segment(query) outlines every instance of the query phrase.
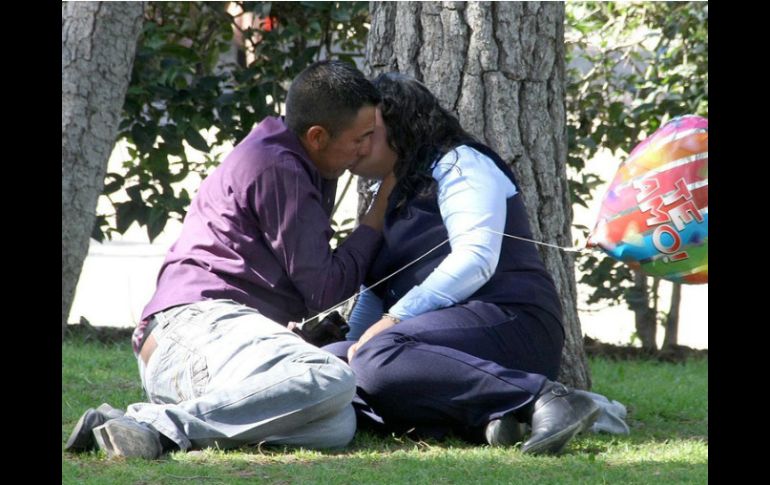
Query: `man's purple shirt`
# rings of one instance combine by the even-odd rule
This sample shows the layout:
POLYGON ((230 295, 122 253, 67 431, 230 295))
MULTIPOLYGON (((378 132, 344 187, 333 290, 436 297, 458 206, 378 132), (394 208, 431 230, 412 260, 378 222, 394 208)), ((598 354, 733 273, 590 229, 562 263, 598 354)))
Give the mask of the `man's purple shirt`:
POLYGON ((283 324, 323 311, 349 297, 358 289, 381 243, 381 233, 362 224, 333 252, 329 245, 331 237, 330 217, 336 191, 336 180, 323 180, 298 139, 279 118, 270 117, 262 121, 203 182, 187 213, 181 235, 168 252, 159 275, 155 294, 143 311, 142 320, 159 311, 178 305, 209 299, 230 299, 256 309, 269 318, 283 324))

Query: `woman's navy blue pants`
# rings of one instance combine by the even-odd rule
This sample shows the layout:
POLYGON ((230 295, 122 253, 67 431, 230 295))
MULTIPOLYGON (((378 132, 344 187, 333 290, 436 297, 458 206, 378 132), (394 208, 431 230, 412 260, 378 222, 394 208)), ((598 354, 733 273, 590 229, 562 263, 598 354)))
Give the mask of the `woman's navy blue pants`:
MULTIPOLYGON (((354 402, 362 427, 375 426, 390 431, 423 430, 421 436, 442 437, 451 431, 461 436, 478 438, 488 422, 515 411, 520 420, 526 420, 527 408, 548 379, 555 380, 558 374, 564 338, 561 322, 549 313, 530 305, 500 305, 473 301, 431 312, 406 320, 379 334, 360 347, 350 364, 356 375, 357 397, 354 402)), ((347 349, 355 342, 347 341, 329 345, 324 348, 347 362, 347 349)))

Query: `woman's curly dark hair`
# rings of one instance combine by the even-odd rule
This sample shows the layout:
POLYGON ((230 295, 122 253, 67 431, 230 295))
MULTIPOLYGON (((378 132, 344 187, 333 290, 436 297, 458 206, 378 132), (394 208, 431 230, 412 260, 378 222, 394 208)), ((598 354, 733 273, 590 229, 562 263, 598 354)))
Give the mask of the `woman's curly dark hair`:
POLYGON ((453 114, 441 107, 437 98, 429 91, 425 85, 413 78, 399 73, 386 73, 377 77, 373 82, 381 95, 381 112, 387 131, 387 141, 398 157, 394 170, 397 181, 395 191, 398 198, 397 207, 403 206, 406 201, 417 195, 422 195, 428 192, 432 185, 431 166, 435 161, 454 148, 462 144, 477 141, 462 128, 458 120, 453 114))

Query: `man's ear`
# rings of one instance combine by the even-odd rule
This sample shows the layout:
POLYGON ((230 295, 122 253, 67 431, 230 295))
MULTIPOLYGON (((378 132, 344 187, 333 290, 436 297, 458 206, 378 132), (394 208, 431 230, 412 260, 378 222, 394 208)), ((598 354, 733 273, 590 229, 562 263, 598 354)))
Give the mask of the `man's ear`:
POLYGON ((319 151, 324 149, 328 143, 330 138, 329 132, 323 127, 319 125, 312 125, 306 132, 306 141, 309 147, 314 151, 319 151))

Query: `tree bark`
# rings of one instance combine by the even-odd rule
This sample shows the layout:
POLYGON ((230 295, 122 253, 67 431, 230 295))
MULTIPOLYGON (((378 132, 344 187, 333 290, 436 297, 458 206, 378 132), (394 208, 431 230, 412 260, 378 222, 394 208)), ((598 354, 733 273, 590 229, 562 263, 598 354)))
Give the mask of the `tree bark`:
POLYGON ((143 11, 143 2, 62 2, 62 338, 66 329, 67 320, 79 276, 87 251, 94 221, 97 200, 102 191, 107 164, 116 136, 125 94, 129 83, 137 40, 141 30, 143 11))
MULTIPOLYGON (((635 325, 636 333, 641 342, 643 349, 652 352, 657 350, 656 332, 657 326, 657 296, 653 305, 654 306, 650 306, 650 292, 648 289, 647 276, 640 271, 633 271, 634 279, 634 285, 626 298, 629 308, 635 313, 635 325)), ((657 283, 652 293, 657 295, 657 283)))
POLYGON ((679 312, 681 297, 681 283, 673 283, 671 299, 669 310, 666 320, 664 342, 662 347, 664 350, 677 345, 678 343, 678 334, 679 312))
MULTIPOLYGON (((563 246, 571 246, 572 211, 566 173, 567 143, 565 104, 564 5, 559 3, 513 2, 371 2, 372 23, 368 39, 365 74, 372 77, 384 72, 397 71, 411 75, 424 82, 445 106, 457 115, 463 127, 499 153, 516 175, 536 240, 563 246)), ((562 298, 566 338, 559 380, 575 387, 589 389, 591 384, 576 305, 576 287, 573 255, 539 245, 541 254, 562 298)))

